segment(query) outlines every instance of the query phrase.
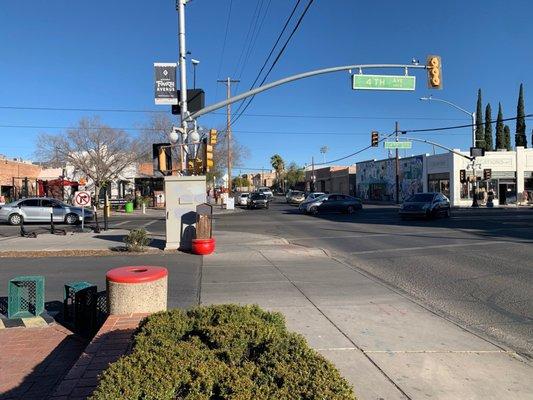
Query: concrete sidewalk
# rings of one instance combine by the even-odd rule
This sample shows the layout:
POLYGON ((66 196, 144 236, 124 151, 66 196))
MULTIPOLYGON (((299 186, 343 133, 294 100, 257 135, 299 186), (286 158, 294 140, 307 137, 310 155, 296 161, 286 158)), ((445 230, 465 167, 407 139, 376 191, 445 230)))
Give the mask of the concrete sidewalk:
POLYGON ((531 399, 533 391, 533 366, 514 353, 463 329, 354 269, 335 260, 319 249, 311 249, 293 245, 281 238, 228 232, 217 232, 217 252, 204 258, 201 289, 201 304, 223 303, 258 304, 266 309, 280 311, 285 315, 289 328, 304 335, 312 346, 333 362, 353 385, 358 399, 531 399))

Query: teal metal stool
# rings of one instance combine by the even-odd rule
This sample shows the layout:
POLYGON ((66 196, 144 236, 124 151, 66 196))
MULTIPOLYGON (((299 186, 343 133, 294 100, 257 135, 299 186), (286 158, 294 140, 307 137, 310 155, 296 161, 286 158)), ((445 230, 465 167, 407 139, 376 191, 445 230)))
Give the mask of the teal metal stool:
POLYGON ((65 284, 64 289, 63 314, 63 320, 73 326, 78 333, 85 335, 90 335, 96 332, 97 326, 97 286, 91 283, 84 281, 78 281, 65 284))
POLYGON ((9 281, 8 292, 8 318, 10 319, 39 316, 44 312, 44 302, 45 280, 44 276, 21 276, 13 278, 9 281))

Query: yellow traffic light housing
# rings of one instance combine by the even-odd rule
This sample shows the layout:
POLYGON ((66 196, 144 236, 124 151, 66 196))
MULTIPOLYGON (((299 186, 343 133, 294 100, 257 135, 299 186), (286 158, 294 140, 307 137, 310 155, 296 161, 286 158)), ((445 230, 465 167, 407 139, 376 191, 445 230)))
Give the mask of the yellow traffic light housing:
POLYGON ((205 144, 205 171, 207 172, 211 171, 214 166, 213 153, 213 146, 209 144, 205 144))
POLYGON ((371 136, 371 146, 374 147, 378 147, 379 141, 379 133, 376 131, 372 131, 371 136))
POLYGON ((217 143, 217 133, 218 133, 216 129, 211 129, 209 132, 209 139, 208 143, 209 145, 213 145, 217 143))
POLYGON ((430 55, 427 59, 426 66, 428 73, 428 88, 433 89, 442 89, 442 70, 441 57, 436 55, 430 55))

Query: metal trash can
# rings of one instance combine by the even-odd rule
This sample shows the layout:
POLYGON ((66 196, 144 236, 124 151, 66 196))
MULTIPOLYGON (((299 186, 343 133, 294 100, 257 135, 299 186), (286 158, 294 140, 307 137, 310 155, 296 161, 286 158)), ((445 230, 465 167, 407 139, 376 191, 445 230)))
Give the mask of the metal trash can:
POLYGON ((8 319, 38 316, 44 312, 44 294, 45 280, 44 276, 21 276, 13 278, 9 281, 8 290, 8 319))
POLYGON ((69 324, 79 333, 85 335, 91 335, 97 331, 97 286, 91 283, 84 281, 66 283, 64 287, 63 314, 64 321, 69 324))

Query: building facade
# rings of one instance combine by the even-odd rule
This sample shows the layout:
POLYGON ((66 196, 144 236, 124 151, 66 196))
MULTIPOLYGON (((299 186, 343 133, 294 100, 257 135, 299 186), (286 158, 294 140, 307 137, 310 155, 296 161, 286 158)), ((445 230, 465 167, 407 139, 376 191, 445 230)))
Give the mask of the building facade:
MULTIPOLYGON (((477 197, 479 204, 485 205, 490 195, 493 199, 493 205, 520 204, 533 203, 533 149, 518 148, 514 151, 504 151, 486 152, 484 157, 477 157, 473 171, 471 162, 466 158, 452 152, 434 155, 421 155, 399 159, 399 192, 401 201, 413 193, 426 192, 441 192, 450 198, 452 206, 466 207, 472 205, 473 197, 477 197), (461 182, 460 176, 463 169, 467 176, 476 176, 476 181, 461 182), (484 179, 483 170, 490 169, 491 175, 490 179, 484 179)), ((356 195, 367 201, 390 203, 395 201, 396 181, 395 158, 380 160, 373 160, 357 163, 357 186, 356 195)), ((468 156, 467 152, 461 153, 468 156)))
POLYGON ((305 172, 305 190, 310 192, 312 191, 328 193, 339 193, 349 195, 355 195, 356 181, 356 165, 350 166, 331 166, 314 169, 307 168, 305 172))
POLYGON ((17 199, 23 197, 33 196, 37 195, 38 189, 37 180, 42 169, 41 166, 34 164, 30 161, 25 161, 21 159, 10 159, 4 156, 0 156, 0 194, 5 200, 5 201, 17 199))

